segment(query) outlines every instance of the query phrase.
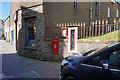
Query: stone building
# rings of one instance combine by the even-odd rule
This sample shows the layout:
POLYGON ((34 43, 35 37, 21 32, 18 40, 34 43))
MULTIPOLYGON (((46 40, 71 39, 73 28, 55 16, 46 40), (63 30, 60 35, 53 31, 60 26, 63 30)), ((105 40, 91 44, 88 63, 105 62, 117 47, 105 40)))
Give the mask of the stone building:
MULTIPOLYGON (((17 12, 20 8, 21 10, 21 6, 27 7, 39 4, 42 2, 25 2, 26 1, 24 0, 24 2, 15 2, 17 1, 12 0, 10 14, 10 29, 13 33, 10 34, 14 36, 12 41, 11 42, 12 45, 14 45, 14 50, 17 50, 17 44, 19 33, 19 26, 22 26, 17 24, 19 21, 17 23, 17 17, 18 19, 17 14, 17 12)), ((19 19, 20 20, 21 20, 21 16, 19 19)), ((18 11, 20 12, 22 10, 18 11)))
MULTIPOLYGON (((14 43, 19 55, 35 58, 42 60, 56 60, 60 61, 61 60, 72 53, 78 53, 78 52, 82 53, 88 51, 88 50, 98 48, 106 45, 108 44, 98 43, 99 44, 93 43, 83 43, 79 40, 78 39, 78 35, 75 36, 75 46, 72 45, 74 49, 73 51, 70 46, 71 46, 70 39, 71 34, 78 34, 78 28, 75 26, 68 26, 68 38, 61 38, 61 33, 53 33, 54 36, 51 36, 47 31, 48 28, 55 28, 54 24, 59 23, 75 23, 84 22, 88 25, 90 25, 90 3, 82 3, 78 2, 76 8, 74 2, 64 3, 60 2, 62 3, 49 3, 45 2, 35 3, 30 2, 26 3, 18 2, 20 3, 14 2, 12 2, 11 7, 10 17, 11 21, 11 28, 12 26, 15 34, 15 39, 14 43), (55 48, 56 46, 57 45, 53 46, 52 40, 57 38, 58 40, 59 38, 59 43, 57 47, 59 47, 58 50, 58 54, 53 54, 52 48, 54 47, 55 48), (71 31, 72 33, 69 32, 71 31)), ((116 18, 117 10, 119 10, 118 7, 119 6, 118 3, 114 3, 111 2, 107 3, 101 3, 100 9, 97 8, 99 7, 98 3, 93 3, 92 20, 105 20, 109 18, 109 22, 112 22, 114 18, 116 18), (100 13, 98 13, 99 11, 100 10, 100 13)), ((56 32, 55 30, 51 30, 51 32, 56 32)))
POLYGON ((10 30, 10 16, 8 16, 6 20, 5 18, 4 25, 4 36, 6 40, 6 41, 10 41, 10 38, 13 38, 10 36, 13 36, 9 34, 11 33, 10 30))
POLYGON ((3 20, 0 20, 0 38, 1 40, 4 36, 4 24, 3 20))
MULTIPOLYGON (((90 14, 91 16, 90 11, 91 13, 90 8, 91 10, 90 2, 77 2, 77 7, 76 9, 73 2, 66 3, 68 2, 47 2, 45 3, 44 4, 44 10, 45 20, 46 24, 51 24, 51 25, 55 23, 75 23, 84 22, 87 24, 85 25, 90 25, 90 14)), ((117 16, 117 10, 120 11, 120 4, 116 2, 117 3, 109 2, 93 2, 92 5, 92 21, 101 20, 99 21, 105 20, 109 20, 109 23, 113 23, 113 21, 117 16)), ((119 13, 118 15, 120 15, 119 13)))

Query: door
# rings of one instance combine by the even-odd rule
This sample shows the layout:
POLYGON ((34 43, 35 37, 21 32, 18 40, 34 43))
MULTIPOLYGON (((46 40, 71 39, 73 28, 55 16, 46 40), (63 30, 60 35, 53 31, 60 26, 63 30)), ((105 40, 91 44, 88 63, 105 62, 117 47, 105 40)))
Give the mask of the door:
POLYGON ((77 52, 77 45, 78 31, 78 27, 71 27, 69 28, 68 29, 68 52, 72 52, 73 53, 77 52))
POLYGON ((111 52, 111 53, 109 57, 109 64, 110 72, 110 76, 112 76, 112 78, 116 79, 120 79, 120 49, 118 49, 116 50, 111 52))
POLYGON ((12 41, 14 41, 14 30, 12 30, 12 41))
POLYGON ((116 47, 114 51, 114 49, 109 51, 103 52, 102 51, 102 55, 95 56, 90 58, 83 63, 81 63, 79 67, 79 64, 77 68, 79 69, 79 75, 80 79, 82 77, 84 79, 99 79, 103 80, 101 79, 109 80, 113 79, 114 80, 120 80, 120 49, 116 49, 116 47), (108 70, 103 68, 102 65, 102 61, 109 61, 106 63, 110 64, 108 65, 109 69, 108 70))
POLYGON ((96 80, 98 79, 99 80, 104 80, 104 78, 108 78, 106 74, 106 71, 100 66, 99 61, 101 56, 99 55, 97 56, 95 56, 90 58, 84 62, 79 64, 78 67, 79 72, 77 73, 79 73, 78 77, 86 80, 93 80, 91 79, 96 80))

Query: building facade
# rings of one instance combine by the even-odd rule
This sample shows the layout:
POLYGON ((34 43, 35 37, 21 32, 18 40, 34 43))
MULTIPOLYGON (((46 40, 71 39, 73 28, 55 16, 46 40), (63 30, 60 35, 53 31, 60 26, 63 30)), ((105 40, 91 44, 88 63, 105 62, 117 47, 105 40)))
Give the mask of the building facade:
MULTIPOLYGON (((10 34, 14 36, 13 37, 11 41, 11 44, 14 45, 14 50, 17 50, 17 44, 19 32, 19 28, 16 27, 20 25, 17 25, 17 18, 16 20, 17 15, 17 11, 22 8, 20 7, 23 6, 27 7, 35 5, 40 4, 39 2, 16 2, 13 0, 12 0, 10 14, 10 27, 11 25, 10 29, 12 33, 10 34), (17 30, 18 30, 18 31, 17 32, 17 30)), ((25 1, 26 0, 24 0, 24 1, 25 1)))
POLYGON ((1 40, 4 36, 4 24, 3 20, 0 20, 0 38, 1 40))
POLYGON ((73 2, 67 2, 69 3, 65 2, 66 3, 62 2, 52 2, 54 3, 50 2, 51 3, 47 2, 45 3, 44 4, 44 10, 45 20, 46 24, 63 23, 75 23, 84 22, 87 24, 85 25, 90 25, 90 19, 91 21, 90 17, 91 15, 92 21, 101 20, 99 21, 105 20, 109 20, 109 23, 113 23, 113 20, 120 15, 120 14, 117 14, 117 9, 119 13, 120 10, 119 8, 120 6, 118 3, 108 2, 92 2, 92 7, 90 2, 77 2, 76 5, 77 3, 76 7, 77 5, 76 9, 75 6, 73 2), (92 9, 92 17, 91 14, 91 7, 92 9))
MULTIPOLYGON (((13 2, 11 6, 11 11, 10 15, 11 23, 11 28, 12 26, 15 34, 14 43, 19 55, 35 58, 42 60, 56 60, 60 61, 61 60, 65 57, 73 53, 80 53, 93 49, 101 47, 106 45, 108 44, 104 44, 100 43, 95 45, 95 43, 91 43, 91 45, 88 43, 85 44, 80 42, 80 40, 78 40, 78 31, 78 27, 74 25, 67 26, 67 35, 69 35, 65 38, 62 38, 61 35, 62 31, 60 29, 54 30, 56 27, 58 22, 59 23, 78 23, 85 22, 87 26, 88 24, 90 27, 90 24, 91 20, 93 21, 100 20, 105 20, 107 19, 109 23, 112 23, 114 19, 114 18, 119 17, 119 14, 117 14, 117 11, 119 11, 118 3, 115 3, 115 4, 111 2, 107 3, 100 3, 100 6, 97 2, 92 4, 92 19, 91 19, 90 14, 90 2, 86 3, 82 2, 83 3, 77 2, 77 6, 75 6, 74 2, 64 3, 51 3, 44 2, 36 3, 17 3, 13 2), (71 43, 71 40, 74 39, 73 43, 71 43), (85 47, 86 45, 90 45, 86 47, 88 48, 86 49, 85 47), (50 35, 51 32, 53 32, 53 35, 50 35), (54 53, 53 51, 55 51, 55 55, 54 53), (54 32, 58 31, 57 32, 57 33, 54 32), (49 31, 50 33, 47 32, 49 31), (50 31, 49 29, 50 27, 50 31)), ((64 33, 63 37, 65 35, 64 33)))
POLYGON ((10 33, 10 16, 8 17, 7 18, 4 22, 4 36, 6 40, 6 41, 10 41, 10 36, 11 38, 10 33))

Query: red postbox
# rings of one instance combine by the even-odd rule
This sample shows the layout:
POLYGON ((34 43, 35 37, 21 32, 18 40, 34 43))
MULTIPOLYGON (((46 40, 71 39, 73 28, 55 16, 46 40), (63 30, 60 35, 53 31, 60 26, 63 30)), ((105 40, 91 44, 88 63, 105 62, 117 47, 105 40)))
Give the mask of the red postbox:
POLYGON ((53 39, 52 42, 52 53, 54 54, 58 54, 59 44, 59 40, 57 39, 53 39))

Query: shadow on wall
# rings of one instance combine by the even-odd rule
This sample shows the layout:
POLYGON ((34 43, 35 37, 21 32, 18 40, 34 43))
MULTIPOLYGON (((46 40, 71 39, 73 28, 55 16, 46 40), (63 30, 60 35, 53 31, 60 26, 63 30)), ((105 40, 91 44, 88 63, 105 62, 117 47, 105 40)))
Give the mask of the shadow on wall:
POLYGON ((21 8, 22 9, 18 11, 18 16, 17 31, 19 31, 18 34, 18 41, 17 45, 18 49, 17 53, 20 55, 28 57, 37 59, 42 60, 50 60, 61 61, 63 58, 63 53, 66 46, 65 45, 64 41, 60 42, 59 45, 59 54, 54 55, 53 53, 52 55, 52 39, 54 38, 46 38, 46 26, 44 18, 44 15, 42 11, 40 11, 42 5, 38 5, 36 6, 30 7, 26 7, 22 6, 21 8))

